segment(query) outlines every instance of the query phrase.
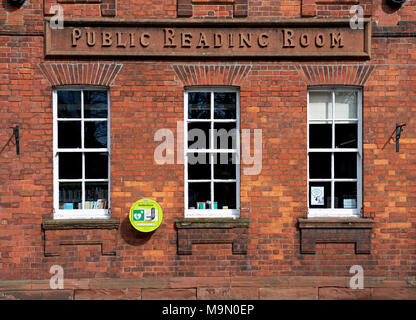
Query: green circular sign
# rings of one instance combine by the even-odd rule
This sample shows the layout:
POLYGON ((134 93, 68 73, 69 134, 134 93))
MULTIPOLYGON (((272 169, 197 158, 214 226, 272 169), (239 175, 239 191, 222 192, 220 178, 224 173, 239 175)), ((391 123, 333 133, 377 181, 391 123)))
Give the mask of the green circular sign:
POLYGON ((162 221, 163 215, 162 210, 160 206, 156 201, 149 199, 140 199, 133 204, 130 210, 129 215, 129 219, 132 226, 136 229, 142 232, 149 232, 153 231, 159 227, 162 221))

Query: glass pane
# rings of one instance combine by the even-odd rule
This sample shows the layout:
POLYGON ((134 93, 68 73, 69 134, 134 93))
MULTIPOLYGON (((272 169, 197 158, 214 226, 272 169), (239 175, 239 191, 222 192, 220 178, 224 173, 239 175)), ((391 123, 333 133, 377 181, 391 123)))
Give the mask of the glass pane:
POLYGON ((336 124, 335 127, 335 147, 338 148, 357 148, 357 125, 356 123, 354 124, 336 124))
POLYGON ((335 163, 334 164, 335 174, 335 178, 357 178, 357 154, 355 153, 346 153, 342 152, 340 153, 335 153, 334 158, 335 163))
POLYGON ((81 118, 81 91, 57 91, 58 105, 58 118, 81 118))
POLYGON ((108 105, 107 96, 107 91, 84 91, 84 118, 107 118, 107 103, 108 105))
POLYGON ((59 179, 82 179, 82 152, 74 153, 59 153, 59 179))
POLYGON ((235 153, 223 153, 219 154, 214 154, 214 179, 235 179, 236 177, 236 169, 237 157, 235 153))
POLYGON ((193 149, 208 149, 210 145, 210 136, 209 132, 210 132, 211 125, 210 123, 202 122, 195 122, 197 123, 191 122, 193 123, 188 123, 188 148, 193 149))
POLYGON ((332 146, 332 125, 330 124, 310 124, 309 129, 309 147, 312 148, 331 148, 332 146))
POLYGON ((357 92, 353 91, 348 92, 335 92, 335 119, 357 119, 357 92))
POLYGON ((211 93, 207 92, 188 92, 188 119, 210 119, 211 93))
POLYGON ((309 192, 309 207, 312 208, 331 208, 331 183, 329 182, 310 182, 309 185, 310 185, 309 192))
POLYGON ((332 119, 332 92, 321 92, 309 91, 309 119, 332 119))
POLYGON ((214 118, 217 119, 236 119, 236 93, 234 92, 227 92, 225 93, 214 93, 214 118))
POLYGON ((58 121, 58 148, 81 148, 81 121, 58 121))
POLYGON ((84 121, 84 140, 85 138, 84 144, 85 148, 107 148, 107 121, 84 121))
POLYGON ((338 208, 353 209, 357 208, 357 183, 355 182, 335 182, 335 208, 338 208))
POLYGON ((236 184, 235 182, 229 183, 217 182, 219 183, 214 183, 214 210, 216 206, 217 208, 218 209, 236 209, 236 184))
POLYGON ((89 152, 85 154, 85 179, 108 179, 108 153, 104 152, 101 153, 89 152))
POLYGON ((326 179, 331 178, 331 153, 310 153, 309 156, 309 174, 311 179, 326 179))
POLYGON ((108 182, 85 182, 85 209, 108 209, 108 182))
POLYGON ((210 205, 211 193, 211 189, 210 185, 212 185, 208 182, 204 183, 188 183, 188 208, 191 209, 207 209, 210 205))
POLYGON ((206 153, 191 153, 189 154, 188 155, 188 179, 192 180, 199 179, 211 179, 211 169, 210 160, 209 162, 210 155, 206 153))
POLYGON ((236 149, 237 147, 237 137, 236 124, 237 123, 234 122, 230 123, 214 123, 214 149, 236 149))
POLYGON ((75 183, 59 182, 59 209, 64 209, 68 210, 73 209, 82 209, 82 187, 81 183, 75 183))

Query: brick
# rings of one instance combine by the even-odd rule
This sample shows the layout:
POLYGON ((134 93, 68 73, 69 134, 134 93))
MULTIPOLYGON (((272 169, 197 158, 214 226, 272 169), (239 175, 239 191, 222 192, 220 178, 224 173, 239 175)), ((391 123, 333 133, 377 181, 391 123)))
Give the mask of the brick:
POLYGON ((31 291, 25 290, 20 291, 0 291, 0 300, 73 300, 73 291, 69 290, 35 290, 31 291))
POLYGON ((372 299, 375 300, 415 300, 416 298, 416 288, 372 288, 372 299))
POLYGON ((371 300, 371 289, 369 288, 360 289, 340 288, 319 288, 319 292, 318 294, 320 300, 371 300))
POLYGON ((263 300, 314 300, 318 299, 318 288, 259 288, 259 298, 263 300))
POLYGON ((259 295, 259 289, 250 287, 245 288, 243 287, 236 288, 197 288, 197 299, 200 300, 254 300, 258 299, 259 295))
POLYGON ((196 289, 143 289, 142 292, 142 299, 145 300, 161 300, 159 299, 168 300, 195 300, 196 298, 196 289))
POLYGON ((141 289, 130 289, 120 290, 102 289, 100 290, 75 290, 74 296, 74 300, 141 300, 141 289))

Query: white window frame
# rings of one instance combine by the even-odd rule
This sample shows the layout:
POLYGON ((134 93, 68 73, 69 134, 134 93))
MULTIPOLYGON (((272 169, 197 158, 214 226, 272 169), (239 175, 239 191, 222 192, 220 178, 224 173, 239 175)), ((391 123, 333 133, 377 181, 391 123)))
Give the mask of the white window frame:
POLYGON ((53 215, 54 219, 109 219, 110 217, 110 160, 110 93, 108 88, 89 86, 65 86, 63 87, 57 87, 53 89, 53 162, 54 206, 53 215), (59 120, 68 121, 81 120, 81 148, 72 148, 58 149, 58 110, 57 91, 81 91, 81 118, 60 118, 59 120), (107 91, 107 118, 86 118, 86 121, 98 121, 103 120, 107 121, 107 148, 84 148, 84 91, 107 91), (85 182, 108 182, 108 209, 63 209, 59 209, 59 182, 82 182, 82 200, 83 208, 85 207, 85 182), (82 152, 82 179, 59 179, 59 161, 58 152, 82 152), (108 152, 108 179, 85 179, 85 152, 108 152))
POLYGON ((308 88, 307 99, 307 149, 308 153, 307 160, 307 197, 308 217, 362 217, 362 91, 361 87, 343 86, 323 86, 321 87, 312 87, 308 88), (357 123, 357 148, 309 148, 309 125, 312 123, 332 123, 332 145, 334 145, 335 137, 335 127, 334 123, 357 123), (314 119, 310 119, 309 93, 313 91, 321 91, 332 92, 332 120, 314 119), (334 178, 334 161, 333 156, 335 152, 357 152, 357 179, 344 179, 334 178), (334 197, 335 193, 334 186, 334 181, 343 182, 357 182, 357 208, 352 209, 338 208, 334 208, 334 197), (331 179, 310 179, 309 174, 309 154, 312 152, 332 152, 331 171, 331 179), (335 92, 347 92, 355 91, 357 94, 357 119, 335 119, 335 92), (309 182, 320 181, 331 182, 331 208, 309 208, 310 200, 309 198, 310 190, 309 182))
POLYGON ((240 218, 240 93, 238 88, 234 87, 190 87, 184 89, 184 148, 185 196, 184 195, 185 218, 240 218), (188 209, 188 153, 194 153, 196 152, 217 153, 236 153, 236 179, 214 179, 214 174, 213 165, 211 162, 211 179, 203 180, 191 180, 191 182, 197 181, 202 182, 211 182, 211 202, 214 198, 214 191, 213 186, 214 182, 236 182, 236 209, 188 209), (211 144, 210 149, 188 149, 188 122, 204 122, 211 123, 211 128, 213 128, 213 123, 225 122, 224 123, 236 122, 236 149, 213 149, 214 137, 214 131, 210 129, 210 138, 211 144), (211 110, 210 119, 188 119, 188 92, 211 92, 211 110), (236 93, 236 117, 235 121, 228 119, 214 119, 214 92, 232 92, 236 93))

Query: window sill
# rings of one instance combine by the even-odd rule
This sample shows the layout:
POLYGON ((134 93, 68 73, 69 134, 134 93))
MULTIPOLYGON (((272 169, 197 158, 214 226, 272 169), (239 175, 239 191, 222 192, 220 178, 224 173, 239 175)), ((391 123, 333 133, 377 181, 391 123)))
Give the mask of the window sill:
POLYGON ((249 218, 183 218, 175 220, 175 227, 178 229, 202 229, 206 228, 207 229, 218 228, 222 229, 239 228, 249 228, 249 218))
POLYGON ((178 242, 178 255, 192 255, 192 244, 232 244, 232 254, 247 254, 249 220, 249 218, 183 218, 175 220, 175 226, 177 230, 178 242))
POLYGON ((371 240, 371 233, 373 226, 373 220, 368 218, 349 218, 298 218, 298 225, 301 235, 301 253, 309 253, 314 254, 316 251, 316 243, 355 243, 355 252, 358 254, 370 254, 371 240))
POLYGON ((119 229, 120 223, 120 218, 112 218, 110 219, 46 219, 42 221, 42 228, 45 230, 60 230, 81 229, 119 229))

